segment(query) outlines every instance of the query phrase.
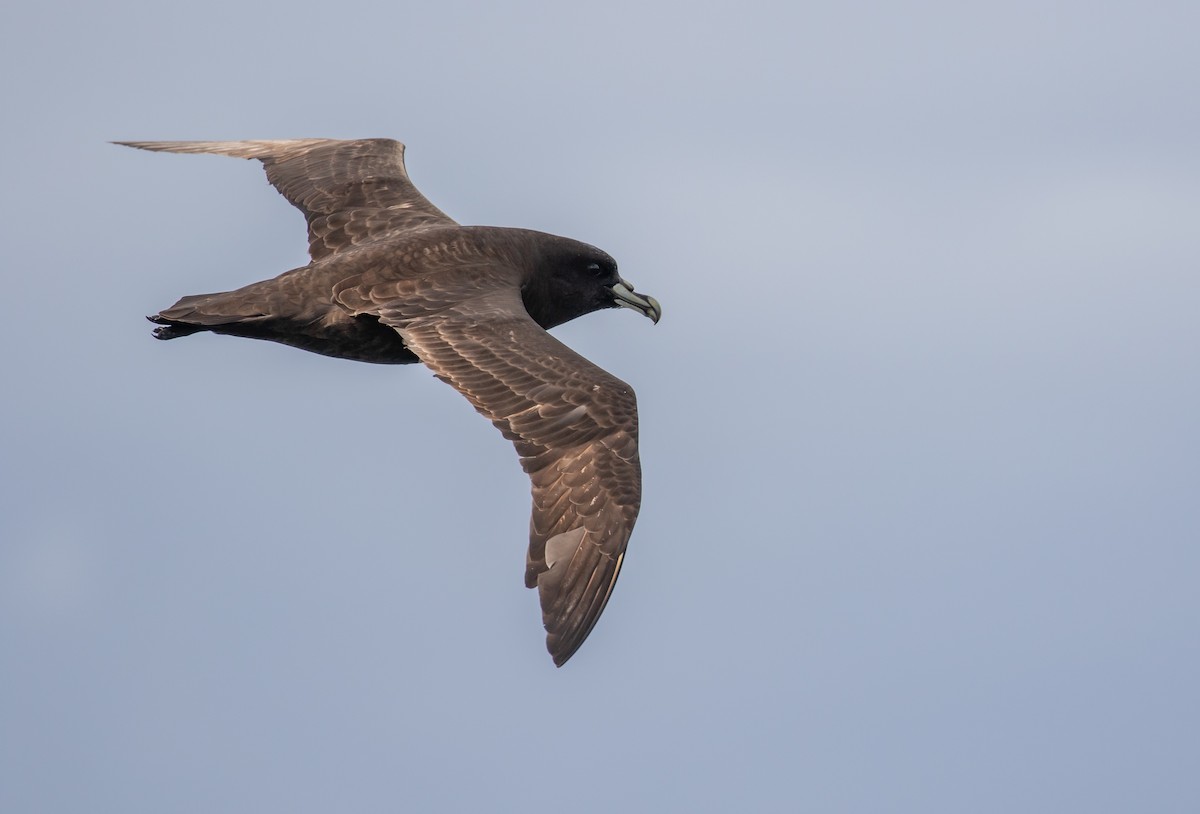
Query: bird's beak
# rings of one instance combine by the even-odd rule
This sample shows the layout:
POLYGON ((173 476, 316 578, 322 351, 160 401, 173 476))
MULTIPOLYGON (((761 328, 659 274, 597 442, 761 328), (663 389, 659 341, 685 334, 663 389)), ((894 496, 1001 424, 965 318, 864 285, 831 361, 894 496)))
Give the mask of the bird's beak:
POLYGON ((643 296, 634 292, 632 284, 622 278, 611 288, 616 305, 633 309, 649 318, 656 324, 660 320, 662 312, 660 304, 651 296, 643 296))

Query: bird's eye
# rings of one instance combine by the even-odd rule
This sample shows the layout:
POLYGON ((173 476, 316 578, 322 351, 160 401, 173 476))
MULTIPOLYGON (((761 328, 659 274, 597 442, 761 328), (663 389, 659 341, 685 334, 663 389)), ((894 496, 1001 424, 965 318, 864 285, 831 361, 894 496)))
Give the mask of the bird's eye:
POLYGON ((587 270, 596 277, 600 277, 604 276, 604 271, 598 263, 592 262, 587 265, 587 270))

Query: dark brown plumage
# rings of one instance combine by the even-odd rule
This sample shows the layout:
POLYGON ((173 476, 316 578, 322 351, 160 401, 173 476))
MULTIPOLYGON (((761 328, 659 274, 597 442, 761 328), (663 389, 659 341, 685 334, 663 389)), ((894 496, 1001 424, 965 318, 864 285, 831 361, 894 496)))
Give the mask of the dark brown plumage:
POLYGON ((136 148, 183 153, 214 153, 263 161, 270 183, 306 215, 311 264, 231 292, 186 297, 154 317, 157 338, 170 339, 203 331, 270 340, 329 356, 386 364, 421 362, 469 399, 515 446, 532 483, 533 503, 526 573, 526 586, 539 588, 548 648, 558 666, 566 662, 590 633, 612 592, 640 506, 641 486, 636 402, 632 388, 551 337, 545 329, 602 308, 627 306, 657 321, 662 312, 656 300, 638 294, 618 276, 614 260, 602 251, 577 241, 528 230, 460 226, 425 199, 406 175, 401 143, 384 139, 348 141, 307 139, 276 141, 204 142, 118 142, 136 148))

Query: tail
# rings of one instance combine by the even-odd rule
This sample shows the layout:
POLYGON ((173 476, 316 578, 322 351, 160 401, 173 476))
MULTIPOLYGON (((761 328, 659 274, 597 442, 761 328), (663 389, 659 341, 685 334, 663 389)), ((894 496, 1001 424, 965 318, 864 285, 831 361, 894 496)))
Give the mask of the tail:
POLYGON ((207 329, 200 326, 190 325, 180 322, 174 322, 161 316, 155 315, 145 317, 150 321, 156 323, 160 326, 154 329, 152 333, 156 339, 167 340, 189 335, 207 329))
POLYGON ((147 316, 148 320, 159 325, 153 332, 156 339, 165 340, 173 339, 204 331, 213 331, 219 333, 234 333, 250 336, 254 335, 252 326, 266 318, 259 308, 247 307, 248 303, 231 297, 235 292, 224 292, 213 294, 185 296, 174 305, 156 315, 147 316))

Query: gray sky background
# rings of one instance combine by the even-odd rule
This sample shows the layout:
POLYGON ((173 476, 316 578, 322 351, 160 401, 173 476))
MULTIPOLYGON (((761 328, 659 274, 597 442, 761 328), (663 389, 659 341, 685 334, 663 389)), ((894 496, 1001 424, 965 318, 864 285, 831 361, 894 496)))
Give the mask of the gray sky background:
POLYGON ((18 4, 0 27, 5 235, 0 512, 0 810, 7 812, 437 811, 1194 812, 1200 809, 1200 317, 1200 11, 1195 3, 506 3, 116 3, 18 4), (562 671, 545 654, 536 597, 522 585, 529 488, 509 444, 428 371, 340 362, 265 343, 210 336, 157 344, 143 318, 188 294, 230 289, 304 263, 303 222, 248 161, 125 151, 107 140, 392 136, 407 143, 410 175, 431 200, 461 222, 528 227, 581 238, 613 253, 627 278, 663 302, 662 324, 610 311, 559 329, 559 337, 636 387, 641 405, 645 501, 618 590, 589 642, 562 671))

